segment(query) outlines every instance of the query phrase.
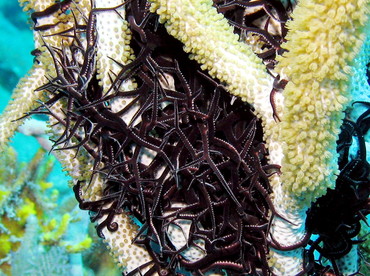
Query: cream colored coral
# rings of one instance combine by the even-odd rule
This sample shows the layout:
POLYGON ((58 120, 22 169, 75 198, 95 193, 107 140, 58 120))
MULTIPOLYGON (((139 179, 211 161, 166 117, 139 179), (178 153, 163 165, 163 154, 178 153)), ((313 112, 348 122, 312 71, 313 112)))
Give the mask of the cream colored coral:
POLYGON ((34 65, 32 69, 29 71, 28 75, 22 78, 13 92, 12 98, 4 111, 0 117, 0 150, 3 150, 5 145, 8 141, 8 140, 14 133, 19 126, 24 121, 19 119, 33 108, 36 107, 36 100, 42 98, 42 91, 34 91, 45 82, 45 71, 42 67, 38 65, 34 65))
MULTIPOLYGON (((146 263, 152 259, 144 247, 133 244, 133 239, 135 238, 138 231, 138 228, 129 217, 126 213, 123 213, 114 217, 114 222, 118 223, 119 227, 116 232, 111 232, 105 228, 103 230, 103 234, 105 235, 105 239, 114 257, 120 266, 127 272, 129 272, 146 263)), ((148 270, 151 266, 146 267, 140 271, 143 273, 148 270)))
POLYGON ((293 14, 293 20, 287 24, 289 32, 286 38, 288 42, 281 46, 288 50, 279 60, 278 71, 289 77, 289 82, 284 91, 284 109, 279 140, 283 143, 282 181, 284 185, 284 189, 298 200, 300 205, 306 206, 320 196, 326 193, 326 188, 334 188, 336 176, 338 172, 336 146, 340 126, 344 116, 343 112, 346 107, 350 97, 347 91, 347 84, 351 70, 350 66, 363 41, 362 29, 367 19, 368 1, 308 1, 302 0, 298 4, 293 14))
MULTIPOLYGON (((125 65, 131 57, 132 52, 128 46, 131 34, 124 19, 125 15, 123 6, 116 9, 102 11, 102 8, 113 8, 123 3, 119 0, 103 1, 98 0, 94 1, 94 11, 90 13, 92 8, 88 0, 77 0, 70 3, 70 9, 74 13, 64 13, 59 9, 49 16, 38 17, 36 26, 55 25, 51 28, 35 33, 35 47, 42 51, 42 55, 38 57, 39 64, 32 69, 30 75, 23 78, 12 96, 16 99, 3 115, 0 123, 1 135, 0 139, 5 143, 7 139, 16 129, 19 124, 13 124, 13 128, 9 128, 10 121, 17 119, 19 115, 29 111, 37 105, 36 100, 47 98, 46 91, 35 91, 41 86, 47 83, 46 76, 53 78, 63 74, 52 59, 55 49, 63 49, 65 54, 70 58, 72 57, 69 47, 73 41, 73 36, 77 36, 84 47, 91 46, 87 44, 86 38, 74 32, 75 24, 84 25, 89 24, 89 15, 96 18, 96 33, 91 34, 97 36, 98 76, 105 90, 109 89, 111 82, 119 72, 121 67, 111 59, 125 65), (60 35, 67 30, 70 36, 60 35)), ((82 198, 86 201, 100 200, 104 186, 104 181, 99 174, 93 174, 93 168, 94 160, 83 147, 78 151, 74 148, 54 152, 74 181, 82 181, 82 198)), ((124 213, 116 216, 115 220, 120 224, 117 232, 110 232, 105 229, 104 233, 108 244, 120 265, 125 267, 124 270, 128 272, 152 259, 143 247, 131 244, 137 229, 125 213, 124 213)), ((65 113, 61 111, 66 109, 66 102, 59 101, 49 108, 56 117, 50 116, 51 136, 56 140, 64 133, 65 113)), ((19 1, 26 11, 42 11, 56 3, 54 0, 47 0, 43 1, 19 1)), ((75 145, 79 142, 73 139, 67 144, 63 143, 57 146, 56 149, 75 145)), ((112 109, 118 109, 126 104, 123 102, 112 102, 112 109)), ((129 80, 120 89, 133 89, 134 87, 129 80)), ((96 150, 94 144, 89 144, 92 150, 96 150)), ((78 55, 79 61, 82 62, 82 55, 78 55)), ((54 59, 59 57, 55 54, 54 59)))
MULTIPOLYGON (((103 231, 107 245, 118 264, 124 271, 129 272, 143 264, 148 262, 152 259, 144 248, 132 243, 132 241, 137 233, 138 228, 134 224, 127 214, 124 212, 115 216, 114 220, 119 226, 117 232, 111 232, 104 227, 103 231)), ((103 178, 99 174, 95 174, 91 180, 94 161, 84 148, 77 153, 76 149, 70 149, 54 152, 63 165, 64 168, 72 178, 74 182, 78 180, 83 181, 81 198, 85 201, 95 201, 101 199, 102 194, 105 183, 103 178)), ((56 139, 65 129, 60 125, 56 125, 56 118, 50 118, 50 125, 54 125, 52 129, 56 139)), ((64 114, 60 112, 61 108, 66 108, 60 101, 52 106, 52 110, 59 118, 63 118, 64 114)), ((102 217, 99 222, 101 222, 107 217, 102 217)))
MULTIPOLYGON (((222 14, 218 13, 211 0, 177 0, 173 1, 159 0, 152 0, 151 11, 157 13, 160 17, 160 22, 165 23, 168 33, 184 43, 184 50, 190 53, 190 57, 200 63, 203 70, 207 70, 211 76, 222 81, 230 93, 251 104, 255 109, 257 116, 261 118, 264 131, 264 139, 269 149, 271 163, 280 165, 282 157, 281 145, 277 139, 277 124, 273 116, 273 111, 270 99, 270 93, 273 87, 273 78, 268 74, 265 66, 262 62, 253 52, 251 46, 239 41, 238 35, 234 34, 232 28, 222 14)), ((278 114, 282 112, 282 94, 276 93, 275 98, 276 110, 278 114)), ((273 183, 279 185, 279 178, 275 176, 273 183)))
MULTIPOLYGON (((71 15, 67 19, 65 14, 56 12, 55 14, 37 19, 37 26, 49 24, 53 24, 57 22, 70 22, 56 25, 54 28, 43 32, 43 36, 36 32, 34 32, 35 45, 41 52, 38 58, 39 64, 34 64, 27 76, 21 79, 13 92, 12 99, 1 116, 0 119, 0 147, 1 149, 23 121, 18 119, 22 117, 28 112, 37 106, 36 101, 44 99, 42 90, 36 90, 41 86, 47 82, 46 76, 56 76, 55 70, 50 53, 47 48, 42 46, 46 43, 51 47, 58 47, 70 43, 72 40, 58 35, 54 36, 47 36, 53 33, 61 32, 72 27, 74 22, 71 15)), ((31 10, 37 12, 42 11, 56 2, 52 0, 36 1, 22 1, 20 3, 26 11, 31 10)), ((81 15, 76 17, 81 19, 81 15)))
MULTIPOLYGON (((126 65, 132 58, 132 51, 129 45, 131 38, 131 31, 129 30, 127 21, 125 19, 125 10, 124 6, 119 6, 123 2, 120 0, 111 0, 107 1, 101 0, 96 0, 95 3, 96 24, 97 38, 97 48, 99 49, 97 55, 97 64, 98 78, 105 91, 106 92, 110 87, 115 77, 122 69, 121 65, 126 65), (111 26, 108 29, 107 26, 111 26)), ((126 84, 126 89, 132 89, 133 87, 129 80, 126 84)))
MULTIPOLYGON (((363 27, 366 22, 369 9, 369 1, 323 1, 301 0, 292 14, 293 20, 287 24, 289 30, 287 42, 281 46, 288 50, 279 60, 277 72, 288 77, 289 82, 283 93, 284 107, 278 139, 283 145, 283 159, 282 166, 281 187, 274 187, 276 209, 297 226, 293 226, 279 218, 274 219, 271 230, 272 237, 287 246, 300 242, 305 232, 305 212, 313 201, 327 192, 327 188, 334 188, 336 178, 338 174, 336 144, 341 123, 344 116, 343 112, 347 105, 350 97, 347 86, 353 60, 363 41, 363 27)), ((282 265, 273 266, 274 273, 278 275, 295 275, 302 270, 303 256, 303 248, 286 252, 271 249, 271 258, 282 265)), ((344 257, 347 264, 351 262, 352 273, 356 272, 357 261, 352 259, 354 255, 352 251, 350 256, 344 257)), ((349 273, 346 267, 345 272, 349 273)))
POLYGON ((175 37, 183 43, 185 52, 190 52, 190 58, 195 60, 200 63, 203 70, 207 70, 211 76, 217 78, 226 84, 229 91, 233 94, 252 104, 255 108, 258 115, 263 117, 266 123, 272 120, 272 109, 269 103, 269 93, 272 87, 272 78, 267 74, 266 69, 262 62, 253 52, 249 46, 239 41, 238 35, 234 34, 232 28, 222 14, 218 13, 211 0, 179 0, 175 1, 157 0, 152 0, 151 11, 156 12, 160 17, 160 22, 165 23, 168 33, 175 37))
POLYGON ((18 0, 19 4, 22 6, 24 11, 28 11, 32 10, 36 11, 40 11, 44 10, 51 5, 55 3, 55 1, 53 0, 18 0))

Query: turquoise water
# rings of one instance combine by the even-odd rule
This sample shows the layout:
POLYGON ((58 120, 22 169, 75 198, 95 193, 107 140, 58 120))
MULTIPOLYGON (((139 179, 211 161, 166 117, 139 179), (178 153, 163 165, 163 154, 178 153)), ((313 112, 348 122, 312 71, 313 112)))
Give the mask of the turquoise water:
MULTIPOLYGON (((0 112, 2 112, 10 99, 12 91, 17 84, 20 78, 27 74, 33 63, 33 57, 30 53, 34 48, 33 39, 33 35, 27 14, 23 12, 17 1, 0 0, 0 17, 3 22, 0 25, 0 112)), ((17 132, 13 138, 11 145, 15 148, 18 153, 18 162, 28 162, 34 155, 39 148, 39 144, 35 138, 17 132)), ((48 180, 60 186, 64 192, 69 191, 64 188, 68 179, 62 171, 60 164, 57 162, 51 175, 48 180)))
MULTIPOLYGON (((0 11, 2 23, 0 25, 0 112, 4 109, 10 98, 12 90, 16 85, 19 79, 24 76, 31 67, 33 58, 30 53, 33 49, 33 36, 30 27, 27 23, 27 16, 18 5, 17 1, 8 1, 2 0, 0 3, 0 11)), ((21 153, 18 157, 20 161, 29 161, 30 159, 38 149, 38 144, 35 139, 18 133, 13 139, 12 145, 21 153)))

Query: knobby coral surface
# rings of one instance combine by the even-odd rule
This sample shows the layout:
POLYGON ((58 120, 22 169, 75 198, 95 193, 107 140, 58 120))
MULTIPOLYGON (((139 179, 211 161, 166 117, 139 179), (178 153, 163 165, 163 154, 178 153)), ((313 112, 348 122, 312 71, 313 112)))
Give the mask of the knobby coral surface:
POLYGON ((363 26, 367 23, 368 1, 300 1, 291 15, 294 3, 275 1, 155 1, 133 0, 124 2, 119 0, 101 1, 21 1, 26 10, 31 10, 36 43, 34 68, 29 77, 18 86, 12 106, 2 115, 1 127, 5 129, 0 142, 4 144, 17 126, 8 127, 11 121, 27 114, 48 114, 53 148, 74 180, 74 191, 81 209, 89 210, 99 235, 106 240, 118 261, 130 275, 143 273, 164 275, 207 274, 295 275, 299 273, 324 273, 323 264, 313 256, 315 250, 331 261, 335 273, 354 273, 358 269, 354 237, 358 234, 361 220, 368 212, 369 170, 362 138, 368 130, 368 111, 355 122, 345 121, 340 142, 336 144, 349 95, 347 85, 351 66, 364 38, 363 26), (351 204, 350 210, 333 220, 332 225, 322 223, 327 213, 338 205, 345 193, 351 204), (350 138, 359 137, 359 154, 348 158, 350 138), (326 193, 328 187, 332 189, 310 209, 306 226, 306 213, 312 202, 326 193), (316 241, 310 240, 311 232, 320 235, 316 241), (349 262, 334 261, 348 256, 349 262), (33 109, 35 99, 39 99, 39 106, 33 109), (326 238, 334 231, 333 240, 326 238))

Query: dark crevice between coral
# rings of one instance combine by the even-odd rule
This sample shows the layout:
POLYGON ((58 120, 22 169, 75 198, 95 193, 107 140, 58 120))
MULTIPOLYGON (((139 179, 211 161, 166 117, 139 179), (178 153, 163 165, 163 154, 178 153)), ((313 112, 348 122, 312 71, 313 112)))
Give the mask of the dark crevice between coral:
MULTIPOLYGON (((127 5, 127 19, 133 34, 131 46, 136 57, 130 64, 121 65, 121 72, 116 76, 112 75, 112 93, 104 95, 97 79, 95 68, 95 43, 89 43, 86 49, 80 46, 79 37, 84 30, 90 32, 89 39, 95 40, 93 20, 89 20, 86 26, 78 26, 79 30, 69 30, 75 40, 70 48, 73 57, 66 56, 66 49, 48 48, 55 60, 58 76, 42 87, 51 94, 51 98, 31 114, 48 114, 56 119, 65 130, 55 141, 54 147, 60 150, 72 148, 78 149, 85 148, 94 160, 94 172, 104 178, 104 189, 100 199, 92 201, 82 199, 82 190, 89 187, 89 183, 79 182, 73 187, 81 209, 89 210, 92 221, 97 222, 97 233, 104 238, 103 229, 113 232, 120 227, 113 218, 125 210, 135 216, 141 227, 134 242, 146 248, 154 260, 131 272, 130 275, 148 268, 146 275, 157 272, 161 275, 180 275, 184 271, 198 275, 211 271, 226 271, 231 275, 247 274, 256 275, 268 275, 270 271, 267 262, 268 246, 266 238, 271 217, 275 213, 270 198, 269 176, 279 171, 279 166, 268 164, 261 122, 256 118, 250 105, 230 95, 218 81, 213 79, 182 51, 182 45, 168 34, 163 25, 159 24, 157 16, 148 12, 147 1, 129 1, 127 5), (192 226, 185 246, 177 249, 167 232, 168 226, 181 227, 178 219, 187 220, 192 226), (204 242, 203 257, 195 261, 189 260, 184 253, 191 247, 197 248, 199 240, 204 242), (51 106, 62 100, 66 102, 63 119, 53 113, 51 106), (121 83, 129 79, 135 80, 137 88, 131 91, 120 91, 121 83), (120 110, 113 110, 114 101, 125 100, 130 103, 120 110), (77 63, 79 53, 84 56, 83 62, 77 63), (131 117, 128 121, 123 116, 131 117)), ((53 11, 46 10, 33 17, 42 16, 53 11)))
MULTIPOLYGON (((306 226, 307 230, 318 236, 315 240, 311 240, 306 251, 307 259, 307 266, 312 267, 307 275, 324 275, 323 270, 333 273, 333 275, 340 275, 335 261, 348 254, 354 245, 363 242, 359 236, 361 228, 361 221, 367 223, 366 217, 370 212, 370 202, 369 198, 370 192, 370 166, 366 159, 366 147, 364 137, 367 133, 370 127, 369 109, 360 116, 356 122, 345 119, 343 123, 337 144, 337 150, 339 154, 339 165, 340 173, 337 179, 335 189, 329 189, 327 194, 318 199, 312 206, 307 213, 306 226), (353 144, 356 140, 357 148, 355 154, 351 148, 353 144), (331 261, 331 267, 327 265, 327 261, 331 261), (314 256, 315 253, 318 257, 314 256)), ((361 104, 370 107, 370 103, 356 103, 361 104)))

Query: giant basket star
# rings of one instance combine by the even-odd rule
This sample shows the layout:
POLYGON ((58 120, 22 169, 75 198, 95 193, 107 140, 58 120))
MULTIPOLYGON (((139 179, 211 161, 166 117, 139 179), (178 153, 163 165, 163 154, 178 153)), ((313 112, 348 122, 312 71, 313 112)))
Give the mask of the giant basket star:
POLYGON ((292 275, 325 273, 325 267, 314 256, 315 249, 330 262, 335 274, 351 275, 359 270, 357 246, 352 246, 360 230, 360 222, 369 212, 369 166, 367 162, 364 136, 369 128, 369 99, 359 92, 356 79, 366 79, 364 67, 369 64, 368 17, 370 0, 302 0, 297 2, 272 0, 237 1, 233 0, 61 0, 19 0, 25 11, 29 11, 34 25, 35 65, 19 83, 13 94, 13 100, 0 118, 0 148, 4 146, 21 123, 25 115, 48 114, 54 151, 75 182, 73 189, 81 209, 89 210, 99 236, 104 238, 120 266, 130 275, 292 275), (332 230, 320 224, 318 218, 343 199, 345 193, 354 212, 339 218, 335 243, 324 235, 332 230), (358 141, 359 150, 350 156, 351 139, 358 141), (363 113, 350 112, 351 103, 363 106, 363 113), (318 234, 320 238, 313 240, 312 233, 318 234))

